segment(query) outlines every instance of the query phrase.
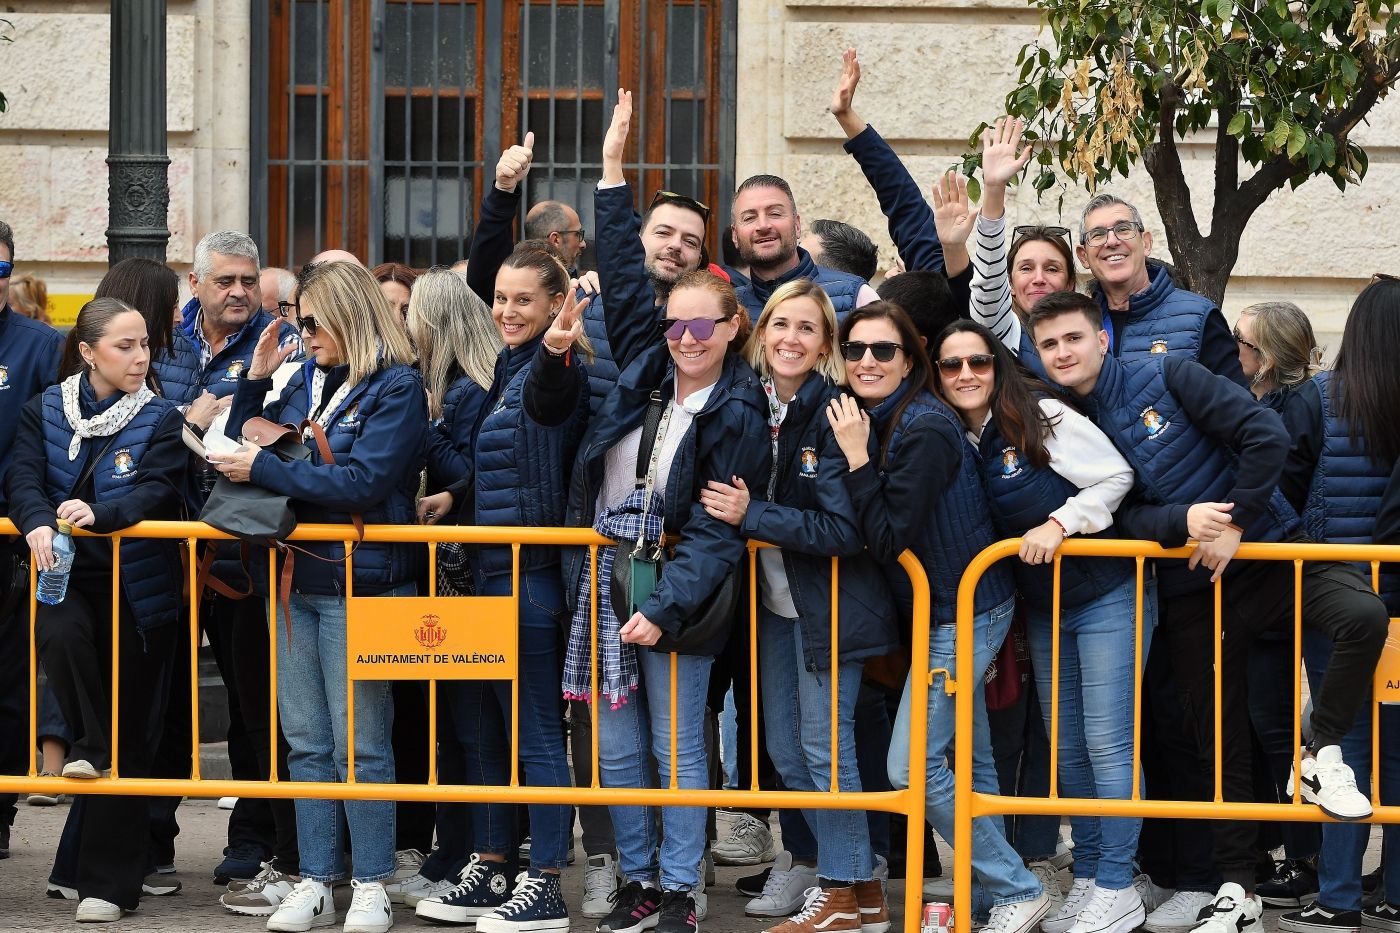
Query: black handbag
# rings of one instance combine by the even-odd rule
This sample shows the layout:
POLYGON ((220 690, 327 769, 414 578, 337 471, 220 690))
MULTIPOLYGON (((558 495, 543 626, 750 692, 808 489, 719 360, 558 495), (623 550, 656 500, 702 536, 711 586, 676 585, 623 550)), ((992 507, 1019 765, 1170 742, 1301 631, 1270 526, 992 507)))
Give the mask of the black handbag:
MULTIPOLYGON (((235 482, 222 475, 217 480, 200 514, 200 520, 249 544, 267 547, 280 545, 296 527, 297 519, 289 498, 251 484, 235 482)), ((275 424, 262 418, 254 418, 245 423, 242 434, 245 439, 285 461, 309 459, 311 451, 300 439, 296 427, 275 424)))
MULTIPOLYGON (((653 650, 686 654, 702 653, 723 638, 733 623, 740 596, 738 574, 731 571, 714 591, 682 620, 679 631, 673 635, 664 631, 653 650)), ((616 616, 624 625, 650 596, 662 576, 668 555, 663 542, 638 540, 629 549, 627 543, 619 543, 613 562, 610 595, 616 616)), ((654 484, 652 457, 665 404, 659 391, 653 391, 644 419, 637 458, 636 488, 647 489, 646 507, 650 506, 650 491, 654 484)))

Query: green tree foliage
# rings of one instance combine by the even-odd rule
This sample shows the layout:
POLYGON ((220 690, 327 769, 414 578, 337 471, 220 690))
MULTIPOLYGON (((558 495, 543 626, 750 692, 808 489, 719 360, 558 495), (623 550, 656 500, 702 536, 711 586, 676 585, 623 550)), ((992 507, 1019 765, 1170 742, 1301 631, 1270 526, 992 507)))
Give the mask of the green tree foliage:
MULTIPOLYGON (((1042 14, 1042 32, 1018 55, 1019 83, 1007 98, 1007 113, 1025 118, 1028 138, 1040 141, 1027 176, 1040 193, 1067 181, 1092 190, 1141 161, 1150 173, 1175 263, 1192 288, 1219 301, 1238 255, 1239 240, 1250 218, 1274 191, 1325 175, 1342 190, 1366 176, 1368 154, 1350 136, 1400 75, 1400 27, 1389 0, 1029 0, 1042 14), (1178 148, 1181 141, 1214 147, 1215 189, 1209 236, 1201 234, 1178 148)), ((967 157, 963 169, 975 168, 977 156, 967 157)))

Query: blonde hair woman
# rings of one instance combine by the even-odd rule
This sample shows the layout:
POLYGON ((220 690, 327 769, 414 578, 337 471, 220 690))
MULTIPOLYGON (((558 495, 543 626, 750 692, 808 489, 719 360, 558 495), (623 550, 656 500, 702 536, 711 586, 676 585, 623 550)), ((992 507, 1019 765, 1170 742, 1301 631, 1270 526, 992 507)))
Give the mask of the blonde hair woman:
MULTIPOLYGON (((327 463, 314 443, 309 459, 287 463, 250 445, 215 459, 215 468, 235 482, 249 482, 291 498, 299 521, 345 525, 356 515, 371 524, 410 524, 427 445, 428 421, 423 384, 412 364, 414 354, 396 314, 367 270, 351 262, 312 263, 301 271, 292 311, 309 359, 277 399, 263 407, 273 373, 295 348, 278 349, 280 321, 274 319, 262 333, 232 402, 230 424, 239 425, 257 414, 277 423, 313 422, 322 428, 335 462, 327 463)), ((342 543, 301 544, 317 558, 297 560, 278 632, 278 699, 290 751, 288 762, 293 780, 331 782, 347 780, 346 567, 342 543)), ((382 880, 395 873, 395 804, 391 801, 298 800, 296 806, 302 877, 268 921, 268 930, 303 930, 336 914, 329 884, 343 877, 339 811, 343 809, 351 837, 353 894, 344 929, 353 933, 383 933, 393 922, 382 880)), ((393 713, 388 682, 355 682, 355 780, 364 783, 387 783, 396 779, 390 737, 393 713)), ((414 548, 404 544, 364 543, 354 550, 353 585, 355 596, 414 596, 414 548)))

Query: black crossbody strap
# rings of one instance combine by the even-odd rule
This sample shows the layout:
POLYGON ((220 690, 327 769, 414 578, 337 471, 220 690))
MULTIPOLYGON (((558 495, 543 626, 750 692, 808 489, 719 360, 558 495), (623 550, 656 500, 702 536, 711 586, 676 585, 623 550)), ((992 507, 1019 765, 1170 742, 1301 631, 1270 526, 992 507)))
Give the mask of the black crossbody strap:
POLYGON ((652 390, 649 402, 644 418, 638 451, 635 476, 636 488, 643 488, 646 484, 648 467, 655 444, 660 423, 665 406, 660 390, 652 390))

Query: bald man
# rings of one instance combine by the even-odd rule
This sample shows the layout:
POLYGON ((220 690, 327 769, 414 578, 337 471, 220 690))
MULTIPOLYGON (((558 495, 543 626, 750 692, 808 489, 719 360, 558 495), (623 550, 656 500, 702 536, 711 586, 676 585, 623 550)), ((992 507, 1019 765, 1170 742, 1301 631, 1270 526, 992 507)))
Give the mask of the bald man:
POLYGON ((575 209, 564 203, 550 200, 538 203, 529 210, 525 218, 524 234, 527 239, 545 239, 559 252, 567 267, 575 276, 579 257, 587 245, 580 218, 575 209))
POLYGON ((265 267, 260 272, 260 285, 262 297, 262 308, 272 314, 277 311, 279 301, 290 301, 296 285, 296 277, 287 269, 276 267, 265 267))
POLYGON ((342 249, 328 249, 317 254, 312 258, 311 262, 315 263, 326 262, 347 262, 360 263, 360 260, 354 254, 342 249))

